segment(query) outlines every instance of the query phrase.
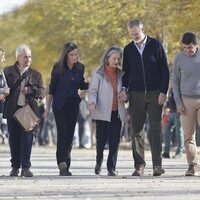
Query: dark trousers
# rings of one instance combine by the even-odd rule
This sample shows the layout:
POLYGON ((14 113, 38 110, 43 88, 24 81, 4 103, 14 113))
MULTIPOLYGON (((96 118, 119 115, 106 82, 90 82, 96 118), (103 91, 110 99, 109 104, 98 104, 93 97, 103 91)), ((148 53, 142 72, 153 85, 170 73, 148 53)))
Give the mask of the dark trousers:
POLYGON ((21 167, 24 168, 30 168, 31 166, 30 158, 31 156, 32 144, 33 138, 33 134, 29 132, 25 132, 17 122, 15 119, 8 119, 7 122, 8 126, 9 138, 9 143, 11 155, 11 167, 16 168, 18 168, 17 169, 21 167))
POLYGON ((57 162, 58 166, 60 162, 66 162, 68 168, 70 167, 71 161, 71 153, 73 142, 74 132, 77 119, 77 115, 79 110, 79 102, 80 102, 78 98, 67 98, 66 102, 62 108, 60 109, 53 107, 53 110, 55 118, 57 129, 57 149, 56 154, 57 162))
POLYGON ((129 99, 130 107, 131 124, 132 140, 132 146, 133 156, 135 164, 135 168, 144 167, 146 166, 144 155, 144 136, 143 127, 147 117, 148 115, 149 125, 149 137, 152 157, 153 167, 162 165, 162 160, 161 156, 162 146, 161 123, 162 106, 158 104, 158 101, 159 91, 151 91, 146 94, 143 92, 130 92, 130 101, 129 99))
POLYGON ((119 118, 118 113, 117 111, 113 111, 112 114, 111 118, 111 122, 104 121, 100 120, 96 120, 96 162, 100 165, 102 164, 103 160, 103 153, 105 146, 106 142, 108 142, 109 148, 109 152, 107 162, 107 169, 108 171, 117 169, 116 168, 117 156, 118 152, 118 148, 120 140, 121 122, 119 118))
POLYGON ((83 117, 81 116, 80 111, 79 109, 78 120, 77 118, 78 126, 78 131, 79 143, 79 147, 85 146, 82 144, 82 139, 84 135, 85 129, 85 121, 83 117))

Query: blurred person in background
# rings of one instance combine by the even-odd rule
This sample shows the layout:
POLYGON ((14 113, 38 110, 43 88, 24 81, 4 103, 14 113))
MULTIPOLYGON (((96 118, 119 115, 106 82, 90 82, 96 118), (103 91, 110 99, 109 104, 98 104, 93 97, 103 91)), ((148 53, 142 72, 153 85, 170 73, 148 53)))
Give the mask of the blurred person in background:
POLYGON ((69 170, 71 163, 71 153, 73 142, 75 127, 77 119, 79 108, 79 104, 81 100, 78 94, 78 89, 85 90, 88 88, 88 83, 85 82, 84 77, 84 70, 85 66, 79 60, 79 53, 78 46, 74 43, 68 42, 64 44, 64 45, 59 58, 53 67, 51 74, 51 78, 49 86, 49 93, 47 97, 47 106, 45 114, 47 118, 50 108, 51 102, 57 128, 57 148, 56 155, 57 163, 59 170, 59 176, 71 176, 72 174, 69 170))
POLYGON ((174 131, 175 133, 175 135, 178 147, 177 147, 175 155, 172 156, 172 158, 181 158, 182 156, 184 145, 184 139, 183 130, 181 124, 180 117, 180 113, 177 112, 176 105, 172 88, 171 87, 168 93, 168 99, 166 104, 168 109, 170 113, 168 119, 166 123, 166 128, 165 126, 163 138, 164 146, 162 157, 165 158, 170 158, 170 147, 172 139, 172 135, 174 131))
POLYGON ((2 124, 3 110, 4 106, 5 98, 9 93, 10 91, 8 87, 7 89, 7 85, 4 74, 3 69, 5 61, 5 50, 2 48, 0 48, 0 136, 2 139, 2 143, 6 142, 5 141, 5 137, 6 137, 3 132, 1 128, 2 128, 2 124))
POLYGON ((86 148, 91 146, 91 121, 88 108, 88 99, 87 101, 86 96, 87 92, 85 91, 81 91, 80 94, 81 101, 79 105, 79 111, 77 120, 78 128, 79 147, 80 148, 86 148))
POLYGON ((0 49, 0 115, 2 119, 3 105, 5 104, 3 104, 5 100, 5 98, 10 92, 10 90, 7 86, 7 84, 3 70, 5 59, 5 50, 1 48, 0 49))
POLYGON ((103 154, 105 146, 108 141, 109 154, 107 160, 107 166, 108 176, 117 176, 116 168, 118 149, 119 144, 120 140, 121 126, 121 121, 125 121, 126 114, 125 113, 125 106, 123 102, 119 98, 119 94, 122 88, 122 81, 123 71, 119 68, 121 65, 122 55, 122 51, 119 47, 111 46, 105 52, 103 56, 101 66, 96 69, 93 73, 88 92, 89 108, 91 115, 92 119, 96 120, 96 157, 95 174, 100 174, 103 160, 103 154))
POLYGON ((48 132, 46 128, 46 124, 47 118, 45 118, 45 110, 46 104, 45 106, 46 102, 45 99, 41 99, 43 100, 38 101, 38 105, 39 109, 40 117, 41 120, 40 121, 36 135, 37 137, 36 139, 39 145, 43 146, 44 145, 48 145, 49 143, 49 137, 48 132))

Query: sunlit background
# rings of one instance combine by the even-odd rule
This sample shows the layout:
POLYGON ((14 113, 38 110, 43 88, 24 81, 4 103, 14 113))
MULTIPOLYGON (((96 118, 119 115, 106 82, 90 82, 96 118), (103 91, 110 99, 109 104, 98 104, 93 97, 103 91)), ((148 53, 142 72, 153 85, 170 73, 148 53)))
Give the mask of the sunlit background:
POLYGON ((15 61, 15 50, 20 44, 25 43, 31 47, 33 56, 32 60, 33 67, 37 69, 43 74, 45 81, 48 81, 52 67, 58 57, 65 42, 71 41, 77 43, 79 48, 81 61, 85 64, 85 68, 86 76, 90 76, 92 70, 98 66, 103 53, 108 46, 115 44, 122 48, 131 41, 127 31, 127 22, 138 16, 144 22, 145 33, 156 38, 161 41, 167 53, 169 63, 171 67, 175 55, 180 51, 180 38, 185 31, 191 31, 199 35, 200 29, 199 15, 200 5, 200 0, 107 0, 0 0, 0 46, 6 50, 6 61, 5 65, 12 65, 15 61))

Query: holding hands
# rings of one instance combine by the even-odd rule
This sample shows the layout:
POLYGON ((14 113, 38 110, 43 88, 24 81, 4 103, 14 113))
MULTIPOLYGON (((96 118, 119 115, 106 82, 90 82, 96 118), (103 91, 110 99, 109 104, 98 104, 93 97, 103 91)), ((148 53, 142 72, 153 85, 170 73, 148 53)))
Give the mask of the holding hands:
POLYGON ((94 103, 90 103, 88 106, 89 113, 90 112, 92 112, 95 108, 95 104, 94 103))
POLYGON ((128 100, 128 96, 127 92, 125 88, 122 88, 122 89, 119 95, 119 100, 122 102, 126 102, 128 100))

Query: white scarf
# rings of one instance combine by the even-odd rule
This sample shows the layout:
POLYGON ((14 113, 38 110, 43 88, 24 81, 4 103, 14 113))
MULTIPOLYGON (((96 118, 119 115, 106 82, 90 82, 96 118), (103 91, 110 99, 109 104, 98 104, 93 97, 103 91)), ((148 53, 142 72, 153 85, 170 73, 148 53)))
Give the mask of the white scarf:
MULTIPOLYGON (((23 79, 21 83, 21 88, 20 93, 18 99, 17 105, 22 106, 26 104, 26 100, 25 95, 22 91, 25 87, 26 79, 23 79)), ((29 66, 25 68, 23 68, 18 65, 18 67, 21 77, 22 75, 25 71, 29 69, 29 66)))

